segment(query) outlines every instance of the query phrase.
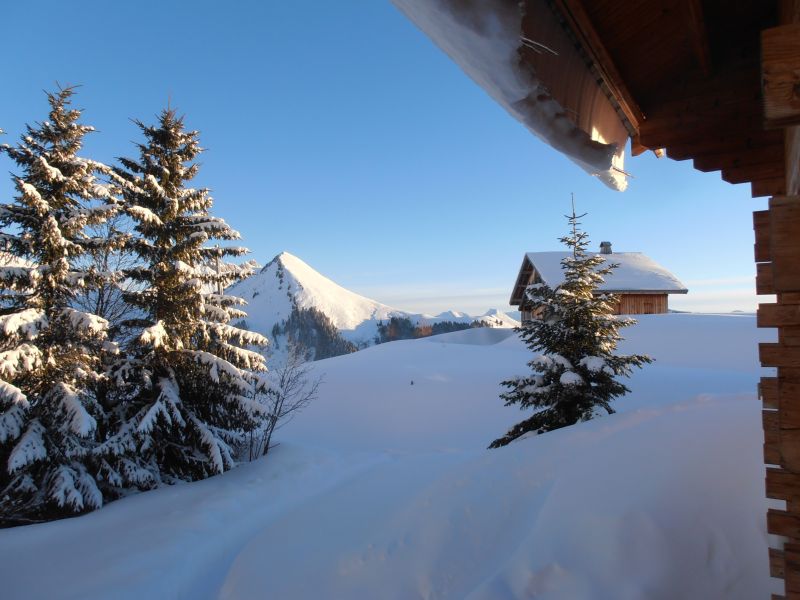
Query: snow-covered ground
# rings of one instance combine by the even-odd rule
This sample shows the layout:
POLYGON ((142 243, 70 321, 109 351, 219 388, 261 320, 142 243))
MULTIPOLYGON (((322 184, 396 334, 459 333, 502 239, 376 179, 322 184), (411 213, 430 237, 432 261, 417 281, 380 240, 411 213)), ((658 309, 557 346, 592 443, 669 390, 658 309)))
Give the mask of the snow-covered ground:
POLYGON ((630 395, 617 403, 618 414, 518 442, 497 451, 483 448, 523 415, 499 401, 499 380, 522 371, 530 355, 509 329, 475 329, 418 340, 395 342, 313 364, 325 379, 320 399, 278 433, 280 444, 269 457, 206 481, 166 488, 119 501, 89 515, 65 521, 0 531, 0 597, 7 598, 301 598, 640 599, 749 599, 769 596, 760 410, 754 392, 759 372, 755 341, 770 339, 767 331, 757 330, 753 316, 673 314, 641 317, 639 326, 626 330, 625 350, 649 352, 658 361, 633 376, 630 395))

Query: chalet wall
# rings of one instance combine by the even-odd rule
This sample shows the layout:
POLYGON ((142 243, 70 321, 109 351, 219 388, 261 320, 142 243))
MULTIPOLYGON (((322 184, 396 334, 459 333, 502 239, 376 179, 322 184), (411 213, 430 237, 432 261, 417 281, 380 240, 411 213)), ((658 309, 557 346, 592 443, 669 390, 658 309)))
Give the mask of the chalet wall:
POLYGON ((623 294, 619 296, 620 300, 615 314, 662 314, 668 312, 668 298, 667 294, 623 294))
MULTIPOLYGON (((613 314, 663 314, 668 312, 668 296, 665 292, 661 294, 620 294, 617 296, 619 300, 613 314)), ((522 322, 530 320, 533 316, 529 308, 520 306, 522 322)))

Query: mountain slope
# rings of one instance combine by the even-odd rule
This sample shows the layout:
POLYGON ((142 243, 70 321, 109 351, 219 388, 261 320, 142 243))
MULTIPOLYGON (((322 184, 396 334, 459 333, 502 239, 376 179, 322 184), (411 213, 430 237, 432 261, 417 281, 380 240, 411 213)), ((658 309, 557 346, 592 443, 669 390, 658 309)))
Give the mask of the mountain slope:
POLYGON ((314 309, 325 316, 344 339, 359 347, 363 347, 373 344, 378 332, 378 323, 387 321, 393 317, 410 319, 415 324, 421 322, 432 323, 447 321, 468 324, 475 320, 481 320, 491 327, 515 327, 518 323, 500 311, 492 310, 481 316, 475 317, 453 311, 449 311, 435 317, 401 310, 365 297, 344 288, 315 270, 299 258, 287 252, 282 252, 257 273, 231 287, 229 293, 243 298, 250 304, 244 309, 249 313, 246 321, 247 327, 270 337, 276 325, 280 327, 300 311, 314 309))

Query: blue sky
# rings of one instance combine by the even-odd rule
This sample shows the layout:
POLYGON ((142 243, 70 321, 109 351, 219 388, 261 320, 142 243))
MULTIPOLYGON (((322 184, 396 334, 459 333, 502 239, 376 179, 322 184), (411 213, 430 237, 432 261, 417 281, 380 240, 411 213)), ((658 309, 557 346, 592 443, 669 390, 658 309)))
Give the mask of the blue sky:
MULTIPOLYGON (((15 141, 26 122, 44 119, 47 109, 43 91, 60 84, 81 84, 75 104, 85 109, 84 120, 99 130, 88 139, 83 155, 109 162, 134 152, 131 142, 140 139, 131 117, 149 121, 169 102, 186 116, 186 125, 200 130, 205 152, 197 184, 213 188, 216 212, 241 231, 255 258, 263 263, 286 249, 347 288, 407 310, 437 312, 450 308, 476 313, 495 306, 504 310, 524 251, 558 249, 572 192, 594 244, 610 239, 618 251, 643 251, 682 278, 691 292, 671 305, 690 310, 754 310, 751 212, 766 207, 765 199, 750 199, 749 186, 726 184, 717 173, 699 173, 689 163, 644 156, 627 159, 626 170, 634 175, 625 193, 612 192, 524 130, 386 0, 193 2, 28 1, 3 3, 3 22, 30 25, 5 27, 0 124, 15 141)), ((8 196, 13 190, 7 177, 0 180, 0 193, 8 196)), ((3 174, 13 167, 0 161, 3 174)))

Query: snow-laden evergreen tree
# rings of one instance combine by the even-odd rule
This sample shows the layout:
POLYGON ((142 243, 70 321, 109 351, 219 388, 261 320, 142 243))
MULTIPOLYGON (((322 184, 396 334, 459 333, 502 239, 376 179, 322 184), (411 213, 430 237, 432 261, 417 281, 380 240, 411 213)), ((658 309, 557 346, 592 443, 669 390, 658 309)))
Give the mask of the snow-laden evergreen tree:
POLYGON ((78 257, 109 242, 86 235, 86 227, 101 222, 115 211, 113 198, 98 177, 109 168, 78 156, 84 137, 93 128, 79 123, 81 111, 70 107, 71 87, 47 96, 50 106, 48 121, 28 127, 17 146, 2 144, 0 151, 12 159, 19 171, 13 177, 16 193, 12 202, 0 206, 0 248, 10 257, 0 269, 0 468, 0 523, 13 524, 81 512, 103 505, 91 454, 102 414, 93 390, 103 381, 101 360, 106 347, 106 320, 71 307, 77 289, 95 284, 101 274, 73 269, 78 257))
POLYGON ((240 256, 248 252, 245 248, 209 243, 213 240, 234 240, 240 237, 225 221, 210 214, 212 199, 207 189, 189 187, 199 168, 194 161, 201 151, 197 131, 187 131, 173 110, 163 110, 155 127, 136 122, 146 141, 137 145, 139 157, 120 159, 122 167, 115 169, 117 181, 122 189, 123 209, 135 223, 131 245, 142 265, 126 271, 127 276, 141 285, 125 293, 125 300, 137 308, 142 318, 126 323, 132 330, 122 359, 113 370, 115 381, 125 390, 109 405, 113 434, 99 449, 104 459, 104 474, 117 485, 145 488, 178 480, 195 480, 222 472, 234 465, 232 446, 266 417, 264 403, 257 402, 257 396, 269 390, 264 356, 250 348, 266 345, 265 337, 233 326, 231 322, 247 316, 239 307, 246 302, 220 292, 228 285, 253 273, 252 263, 237 266, 220 262, 225 256, 240 256))
POLYGON ((509 429, 506 435, 492 442, 490 448, 504 446, 527 432, 543 433, 590 419, 598 414, 615 412, 610 404, 613 399, 630 391, 618 378, 622 376, 628 377, 634 369, 652 361, 647 355, 616 355, 615 351, 621 338, 619 330, 637 323, 634 319, 614 316, 617 299, 611 295, 597 293, 598 287, 617 265, 607 262, 603 255, 587 255, 588 235, 580 229, 579 219, 584 215, 576 215, 574 209, 568 220, 572 232, 559 240, 573 252, 561 261, 565 281, 554 288, 542 283, 528 285, 525 294, 534 318, 523 323, 517 330, 529 349, 539 354, 529 364, 532 374, 501 382, 511 391, 500 394, 506 405, 518 404, 521 409, 535 409, 534 415, 509 429))

